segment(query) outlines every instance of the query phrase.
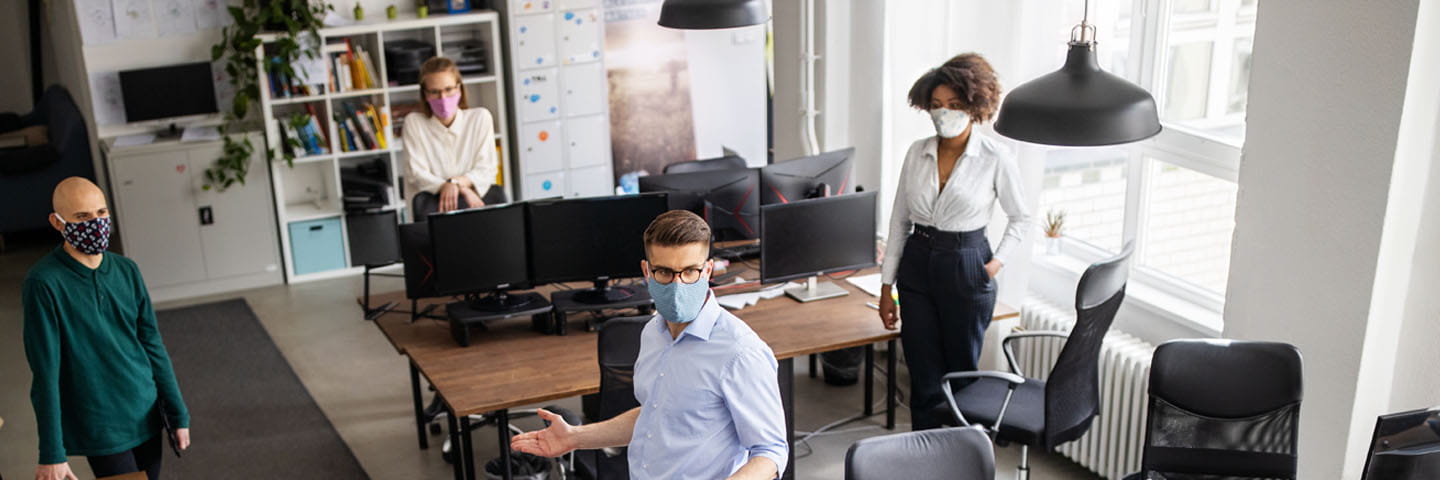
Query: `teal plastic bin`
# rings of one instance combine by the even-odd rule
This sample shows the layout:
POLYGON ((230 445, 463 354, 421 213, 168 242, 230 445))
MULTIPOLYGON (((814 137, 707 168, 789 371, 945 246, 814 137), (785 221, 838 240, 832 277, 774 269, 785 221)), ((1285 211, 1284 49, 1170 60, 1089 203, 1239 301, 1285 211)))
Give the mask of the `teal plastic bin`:
POLYGON ((339 217, 288 223, 294 274, 301 275, 345 268, 341 221, 339 217))

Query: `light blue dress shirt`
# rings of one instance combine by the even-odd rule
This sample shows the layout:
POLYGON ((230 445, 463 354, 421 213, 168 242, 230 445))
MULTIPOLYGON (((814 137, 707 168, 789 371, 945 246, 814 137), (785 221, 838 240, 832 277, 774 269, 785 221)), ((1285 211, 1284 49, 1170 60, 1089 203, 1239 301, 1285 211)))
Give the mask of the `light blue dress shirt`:
POLYGON ((742 321, 719 306, 711 292, 697 318, 674 340, 663 318, 657 314, 644 328, 634 374, 634 391, 641 408, 627 452, 631 479, 677 479, 722 480, 756 456, 771 459, 782 473, 787 465, 788 448, 784 415, 777 378, 778 364, 771 349, 742 321))

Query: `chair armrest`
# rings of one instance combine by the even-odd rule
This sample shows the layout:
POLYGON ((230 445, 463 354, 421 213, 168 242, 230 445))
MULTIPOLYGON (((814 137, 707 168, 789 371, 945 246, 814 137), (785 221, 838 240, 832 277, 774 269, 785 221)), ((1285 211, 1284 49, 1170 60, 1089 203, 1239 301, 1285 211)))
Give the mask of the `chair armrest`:
POLYGON ((951 382, 955 380, 977 378, 994 378, 1008 383, 1006 397, 997 416, 993 431, 998 432, 1000 424, 1011 397, 1016 386, 1025 383, 1026 379, 1018 375, 1003 372, 991 371, 970 371, 966 372, 953 372, 945 374, 942 378, 941 389, 954 416, 963 427, 971 425, 958 408, 958 404, 954 396, 951 382))
POLYGON ((1024 375, 1018 365, 1011 344, 1013 340, 1042 337, 1063 338, 1068 338, 1068 332, 1060 331, 1049 330, 1045 331, 1025 331, 1008 335, 1002 341, 1002 349, 1012 372, 1017 375, 1024 375))

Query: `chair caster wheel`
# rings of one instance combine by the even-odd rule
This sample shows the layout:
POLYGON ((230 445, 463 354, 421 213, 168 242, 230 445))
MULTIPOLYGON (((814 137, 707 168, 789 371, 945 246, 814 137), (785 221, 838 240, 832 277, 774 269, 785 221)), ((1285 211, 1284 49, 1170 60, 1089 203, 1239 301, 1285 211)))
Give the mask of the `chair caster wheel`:
POLYGON ((442 427, 437 423, 433 423, 429 425, 428 431, 432 435, 437 435, 442 433, 442 427))

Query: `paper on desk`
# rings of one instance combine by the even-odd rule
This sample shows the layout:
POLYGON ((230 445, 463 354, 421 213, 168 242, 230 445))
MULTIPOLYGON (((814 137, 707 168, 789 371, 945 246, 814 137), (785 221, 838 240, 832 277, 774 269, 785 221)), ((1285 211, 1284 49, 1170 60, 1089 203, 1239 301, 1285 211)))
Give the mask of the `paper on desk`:
POLYGON ((760 298, 758 292, 749 292, 745 293, 717 296, 716 301, 723 307, 734 310, 738 310, 748 306, 756 304, 760 298))
POLYGON ((116 138, 113 144, 116 147, 122 147, 148 144, 153 143, 157 136, 151 132, 146 134, 138 134, 122 136, 116 138))
POLYGON ((879 298, 881 287, 881 273, 875 273, 866 275, 852 276, 846 279, 847 282, 859 288, 866 293, 879 298))
POLYGON ((181 142, 209 141, 218 140, 221 138, 217 129, 212 126, 194 126, 187 127, 182 131, 181 142))

